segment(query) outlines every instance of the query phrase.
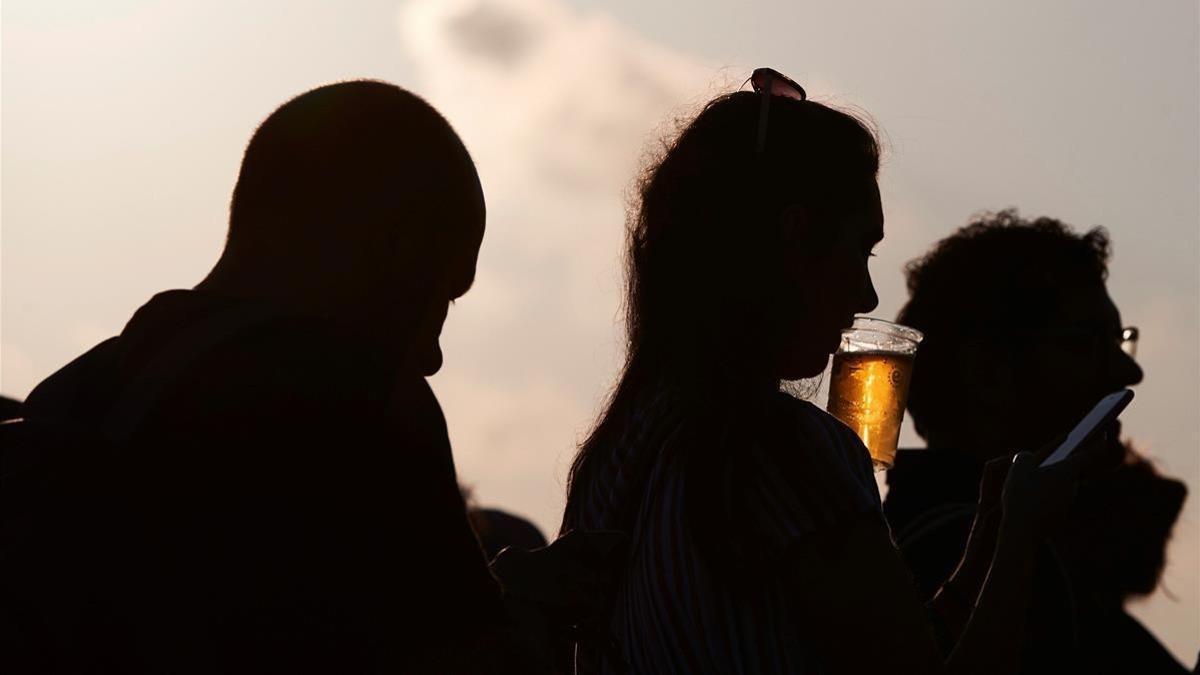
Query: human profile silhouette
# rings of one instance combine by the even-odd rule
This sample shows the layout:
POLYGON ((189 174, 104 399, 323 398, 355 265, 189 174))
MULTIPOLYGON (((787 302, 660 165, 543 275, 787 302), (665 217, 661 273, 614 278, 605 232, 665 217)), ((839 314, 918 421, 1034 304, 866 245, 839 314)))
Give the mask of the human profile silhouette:
POLYGON ((411 369, 426 376, 437 371, 442 360, 436 341, 449 301, 469 290, 484 229, 485 210, 482 189, 466 148, 440 114, 415 95, 388 84, 360 80, 318 88, 284 104, 261 125, 248 146, 231 202, 228 240, 220 260, 197 290, 268 299, 352 326, 411 369))
POLYGON ((878 304, 869 266, 872 250, 884 238, 884 211, 877 182, 880 146, 871 124, 855 115, 808 99, 800 85, 765 67, 749 78, 754 90, 724 94, 708 102, 652 160, 642 176, 627 230, 626 359, 616 385, 572 464, 562 528, 602 528, 628 531, 631 540, 607 622, 577 639, 577 672, 594 673, 986 673, 1011 673, 1028 586, 1022 561, 1038 528, 1021 514, 1050 507, 1072 482, 1068 471, 1032 472, 1034 457, 1023 453, 1005 478, 988 489, 989 505, 1007 517, 994 548, 972 547, 952 585, 922 609, 884 521, 869 454, 858 436, 823 410, 780 391, 781 381, 818 376, 856 314, 871 312, 878 304), (938 653, 935 633, 949 634, 958 648, 948 658, 938 653))
POLYGON ((564 570, 564 544, 507 559, 491 571, 467 519, 440 407, 424 379, 442 365, 438 338, 451 301, 469 290, 484 229, 484 195, 468 151, 445 119, 421 98, 392 84, 351 80, 319 87, 285 102, 260 125, 247 146, 231 202, 227 242, 217 265, 194 289, 160 292, 136 312, 119 336, 103 342, 42 382, 24 404, 25 446, 5 449, 7 488, 0 520, 0 631, 10 643, 0 654, 6 672, 392 672, 435 673, 543 672, 549 657, 529 642, 511 607, 531 606, 520 593, 557 561, 564 570))
MULTIPOLYGON (((909 299, 896 320, 923 331, 926 338, 916 356, 907 409, 918 433, 926 440, 926 449, 902 449, 889 475, 885 511, 900 548, 924 598, 932 596, 958 565, 978 514, 978 493, 986 462, 1011 455, 1015 448, 1036 447, 1068 432, 1103 395, 1140 383, 1144 375, 1134 356, 1138 329, 1125 326, 1106 286, 1112 242, 1102 227, 1076 233, 1069 225, 1050 217, 1024 218, 1014 209, 982 214, 943 239, 907 267, 909 299)), ((1034 598, 1021 672, 1120 672, 1113 658, 1096 658, 1120 636, 1130 637, 1143 657, 1144 672, 1175 672, 1157 669, 1174 659, 1120 607, 1132 586, 1152 591, 1161 567, 1145 563, 1118 569, 1114 545, 1126 555, 1162 555, 1169 529, 1182 503, 1181 484, 1161 477, 1118 442, 1116 426, 1099 452, 1093 454, 1079 487, 1080 502, 1068 511, 1067 524, 1048 534, 1037 550, 1034 598), (1147 508, 1153 501, 1139 501, 1139 507, 1106 513, 1102 501, 1111 507, 1152 483, 1167 501, 1160 509, 1147 508), (1113 572, 1102 583, 1096 570, 1113 572), (1141 527, 1140 538, 1128 534, 1141 527)))

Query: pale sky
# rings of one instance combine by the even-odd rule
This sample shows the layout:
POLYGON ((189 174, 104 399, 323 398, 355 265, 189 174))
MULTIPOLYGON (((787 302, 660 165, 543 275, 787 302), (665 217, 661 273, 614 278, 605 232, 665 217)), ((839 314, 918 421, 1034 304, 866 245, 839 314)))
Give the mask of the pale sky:
POLYGON ((489 220, 476 287, 452 309, 443 342, 448 365, 432 382, 445 408, 461 478, 487 503, 528 515, 548 533, 557 528, 567 464, 619 367, 619 262, 626 190, 644 152, 703 100, 739 85, 756 65, 772 65, 804 84, 813 98, 867 110, 885 132, 890 150, 881 174, 888 234, 873 265, 883 317, 892 317, 905 298, 901 266, 978 211, 1016 206, 1027 216, 1050 215, 1082 228, 1105 225, 1115 247, 1109 287, 1127 323, 1142 328, 1139 360, 1147 372, 1124 426, 1169 474, 1186 479, 1193 495, 1175 534, 1163 591, 1134 610, 1189 667, 1200 647, 1200 293, 1200 17, 1194 0, 1140 2, 1038 1, 713 2, 521 0, 260 0, 4 0, 1 22, 0 392, 22 398, 42 378, 94 343, 119 331, 131 312, 159 289, 191 286, 208 271, 223 241, 228 200, 244 145, 258 122, 289 97, 325 82, 356 77, 387 79, 424 95, 450 118, 478 162, 488 201, 489 220))

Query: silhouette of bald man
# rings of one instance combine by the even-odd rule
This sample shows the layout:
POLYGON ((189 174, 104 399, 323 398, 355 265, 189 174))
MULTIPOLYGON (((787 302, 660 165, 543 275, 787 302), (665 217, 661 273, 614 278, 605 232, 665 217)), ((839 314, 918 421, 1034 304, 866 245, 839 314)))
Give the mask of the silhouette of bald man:
POLYGON ((21 650, 8 656, 51 672, 492 672, 513 667, 500 593, 467 522, 440 408, 424 379, 442 365, 438 339, 450 302, 469 290, 484 229, 484 199, 472 160, 450 125, 420 97, 386 83, 356 80, 317 88, 286 102, 262 123, 247 146, 232 200, 227 244, 215 268, 195 289, 160 292, 136 312, 120 335, 95 347, 40 384, 24 406, 27 421, 72 420, 106 438, 102 445, 62 452, 51 494, 30 511, 30 536, 5 564, 3 590, 12 598, 4 627, 21 650))

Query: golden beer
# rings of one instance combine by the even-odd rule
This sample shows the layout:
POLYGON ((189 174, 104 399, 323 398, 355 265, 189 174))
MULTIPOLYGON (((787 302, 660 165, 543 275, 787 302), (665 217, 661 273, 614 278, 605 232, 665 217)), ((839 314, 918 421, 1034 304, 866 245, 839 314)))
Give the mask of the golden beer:
POLYGON ((871 454, 876 470, 891 468, 895 458, 911 373, 913 355, 862 352, 834 355, 828 411, 852 429, 864 442, 871 454))
POLYGON ((910 328, 875 319, 859 318, 852 328, 844 331, 841 346, 833 358, 832 373, 827 410, 853 430, 868 448, 877 471, 890 468, 894 461, 910 382, 915 351, 922 337, 921 333, 910 328))

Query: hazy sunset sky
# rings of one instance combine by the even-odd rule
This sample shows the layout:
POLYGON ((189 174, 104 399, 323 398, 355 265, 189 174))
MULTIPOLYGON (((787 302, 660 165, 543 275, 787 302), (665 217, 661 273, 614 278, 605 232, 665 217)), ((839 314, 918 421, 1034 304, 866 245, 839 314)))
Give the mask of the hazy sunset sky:
POLYGON ((872 266, 882 303, 875 315, 891 318, 905 299, 901 266, 977 212, 1016 206, 1027 216, 1051 215, 1081 228, 1105 225, 1115 244, 1109 286, 1127 324, 1141 327, 1139 359, 1147 373, 1124 427, 1167 473, 1186 479, 1193 494, 1176 532, 1163 592, 1135 610, 1190 668, 1200 647, 1200 244, 1200 15, 1196 1, 976 0, 713 2, 538 0, 159 0, 5 0, 0 10, 0 151, 0 393, 23 398, 37 382, 94 343, 119 332, 128 316, 158 290, 192 286, 208 271, 222 247, 229 197, 244 146, 257 124, 283 101, 318 84, 356 77, 387 79, 423 95, 448 116, 477 161, 488 201, 488 225, 475 288, 452 308, 443 340, 447 366, 432 381, 447 415, 459 472, 481 501, 527 515, 549 533, 558 527, 567 465, 619 368, 620 258, 627 192, 645 153, 708 97, 740 86, 754 66, 771 65, 804 84, 813 99, 865 109, 883 130, 888 149, 881 177, 887 235, 872 266))

